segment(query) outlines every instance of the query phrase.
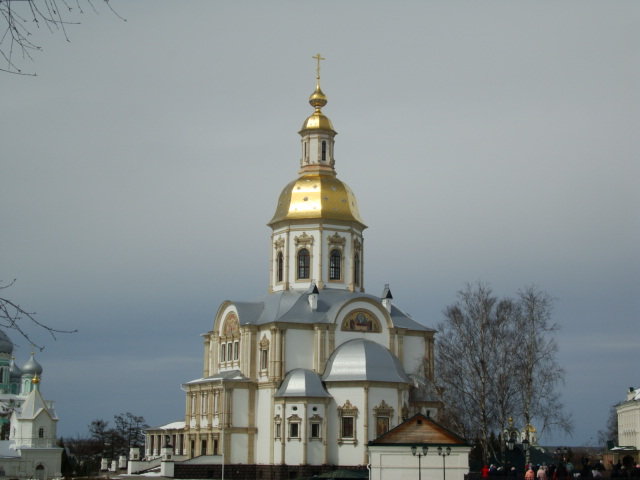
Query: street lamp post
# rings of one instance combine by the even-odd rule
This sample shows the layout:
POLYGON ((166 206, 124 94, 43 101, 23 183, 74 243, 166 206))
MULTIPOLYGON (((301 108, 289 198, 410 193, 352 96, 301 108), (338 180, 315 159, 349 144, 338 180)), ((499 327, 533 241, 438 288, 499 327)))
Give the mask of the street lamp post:
POLYGON ((427 446, 423 446, 421 447, 421 451, 419 451, 417 446, 413 445, 411 448, 412 455, 418 457, 418 466, 419 480, 421 480, 421 458, 422 456, 426 456, 428 451, 428 447, 427 446))
POLYGON ((522 446, 525 453, 525 460, 527 469, 530 463, 530 443, 529 441, 526 437, 522 442, 522 446))
POLYGON ((436 449, 438 450, 438 455, 442 456, 443 464, 443 480, 446 480, 445 458, 451 454, 451 447, 447 446, 444 450, 442 446, 440 446, 436 449))

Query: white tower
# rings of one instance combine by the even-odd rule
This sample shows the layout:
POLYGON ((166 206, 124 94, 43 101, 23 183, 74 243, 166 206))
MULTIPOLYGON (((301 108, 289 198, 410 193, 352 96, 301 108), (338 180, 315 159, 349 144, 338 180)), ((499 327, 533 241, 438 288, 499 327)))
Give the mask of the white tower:
POLYGON ((320 87, 320 56, 316 55, 318 65, 316 88, 308 100, 315 112, 305 120, 300 131, 302 149, 299 176, 282 190, 275 213, 269 224, 272 229, 272 256, 270 278, 270 290, 308 289, 314 282, 319 289, 332 288, 363 292, 363 231, 366 227, 360 217, 355 197, 348 186, 337 178, 335 169, 334 144, 335 131, 329 118, 320 111, 328 102, 320 87))

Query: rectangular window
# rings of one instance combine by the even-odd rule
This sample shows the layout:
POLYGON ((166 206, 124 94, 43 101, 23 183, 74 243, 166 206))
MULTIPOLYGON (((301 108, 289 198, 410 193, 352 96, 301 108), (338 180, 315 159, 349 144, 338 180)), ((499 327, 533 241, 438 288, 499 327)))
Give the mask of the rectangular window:
POLYGON ((222 343, 220 347, 220 360, 221 362, 225 362, 226 360, 226 344, 222 343))
POLYGON ((234 344, 234 360, 238 360, 239 358, 239 341, 235 341, 234 344))
POLYGON ((354 417, 350 416, 342 416, 341 419, 341 438, 354 438, 354 417))
POLYGON ((260 368, 261 370, 265 370, 267 369, 268 361, 268 350, 264 349, 260 351, 260 368))
POLYGON ((275 424, 275 438, 280 438, 281 436, 281 422, 280 424, 279 422, 275 424))
POLYGON ((311 438, 317 439, 321 437, 321 424, 317 422, 313 422, 312 424, 311 422, 311 438))
POLYGON ((385 416, 380 416, 376 418, 376 430, 377 436, 381 436, 389 430, 389 417, 385 416))
POLYGON ((299 427, 300 427, 299 423, 290 423, 289 426, 289 437, 292 438, 299 438, 299 427))

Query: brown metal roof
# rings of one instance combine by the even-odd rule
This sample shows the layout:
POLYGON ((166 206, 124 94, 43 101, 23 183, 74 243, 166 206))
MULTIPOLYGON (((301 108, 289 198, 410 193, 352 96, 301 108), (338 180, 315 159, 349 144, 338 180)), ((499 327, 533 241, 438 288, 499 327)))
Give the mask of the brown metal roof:
POLYGON ((468 445, 464 439, 439 424, 430 418, 421 414, 417 414, 376 439, 369 442, 369 445, 419 445, 423 444, 434 445, 468 445))

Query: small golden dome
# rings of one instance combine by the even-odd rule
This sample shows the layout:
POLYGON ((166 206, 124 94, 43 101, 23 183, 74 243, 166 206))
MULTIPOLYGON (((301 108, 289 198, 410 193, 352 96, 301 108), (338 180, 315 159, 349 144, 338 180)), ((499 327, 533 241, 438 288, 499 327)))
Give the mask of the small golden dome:
POLYGON ((305 120, 300 132, 301 133, 307 130, 329 130, 335 134, 332 123, 329 118, 322 113, 321 108, 327 104, 327 98, 321 89, 319 83, 317 83, 316 88, 309 98, 309 104, 315 108, 314 113, 305 120))
POLYGON ((350 188, 333 174, 315 173, 309 173, 301 176, 287 185, 280 194, 275 214, 269 223, 270 226, 283 221, 314 219, 333 220, 359 223, 362 227, 366 228, 360 217, 356 199, 350 188))
POLYGON ((335 132, 332 124, 329 118, 324 115, 321 111, 317 110, 317 111, 307 118, 304 122, 300 132, 301 133, 307 130, 319 129, 320 130, 329 130, 335 132))
POLYGON ((328 102, 327 98, 320 88, 318 83, 315 90, 311 95, 309 99, 310 105, 317 109, 324 107, 328 102))

